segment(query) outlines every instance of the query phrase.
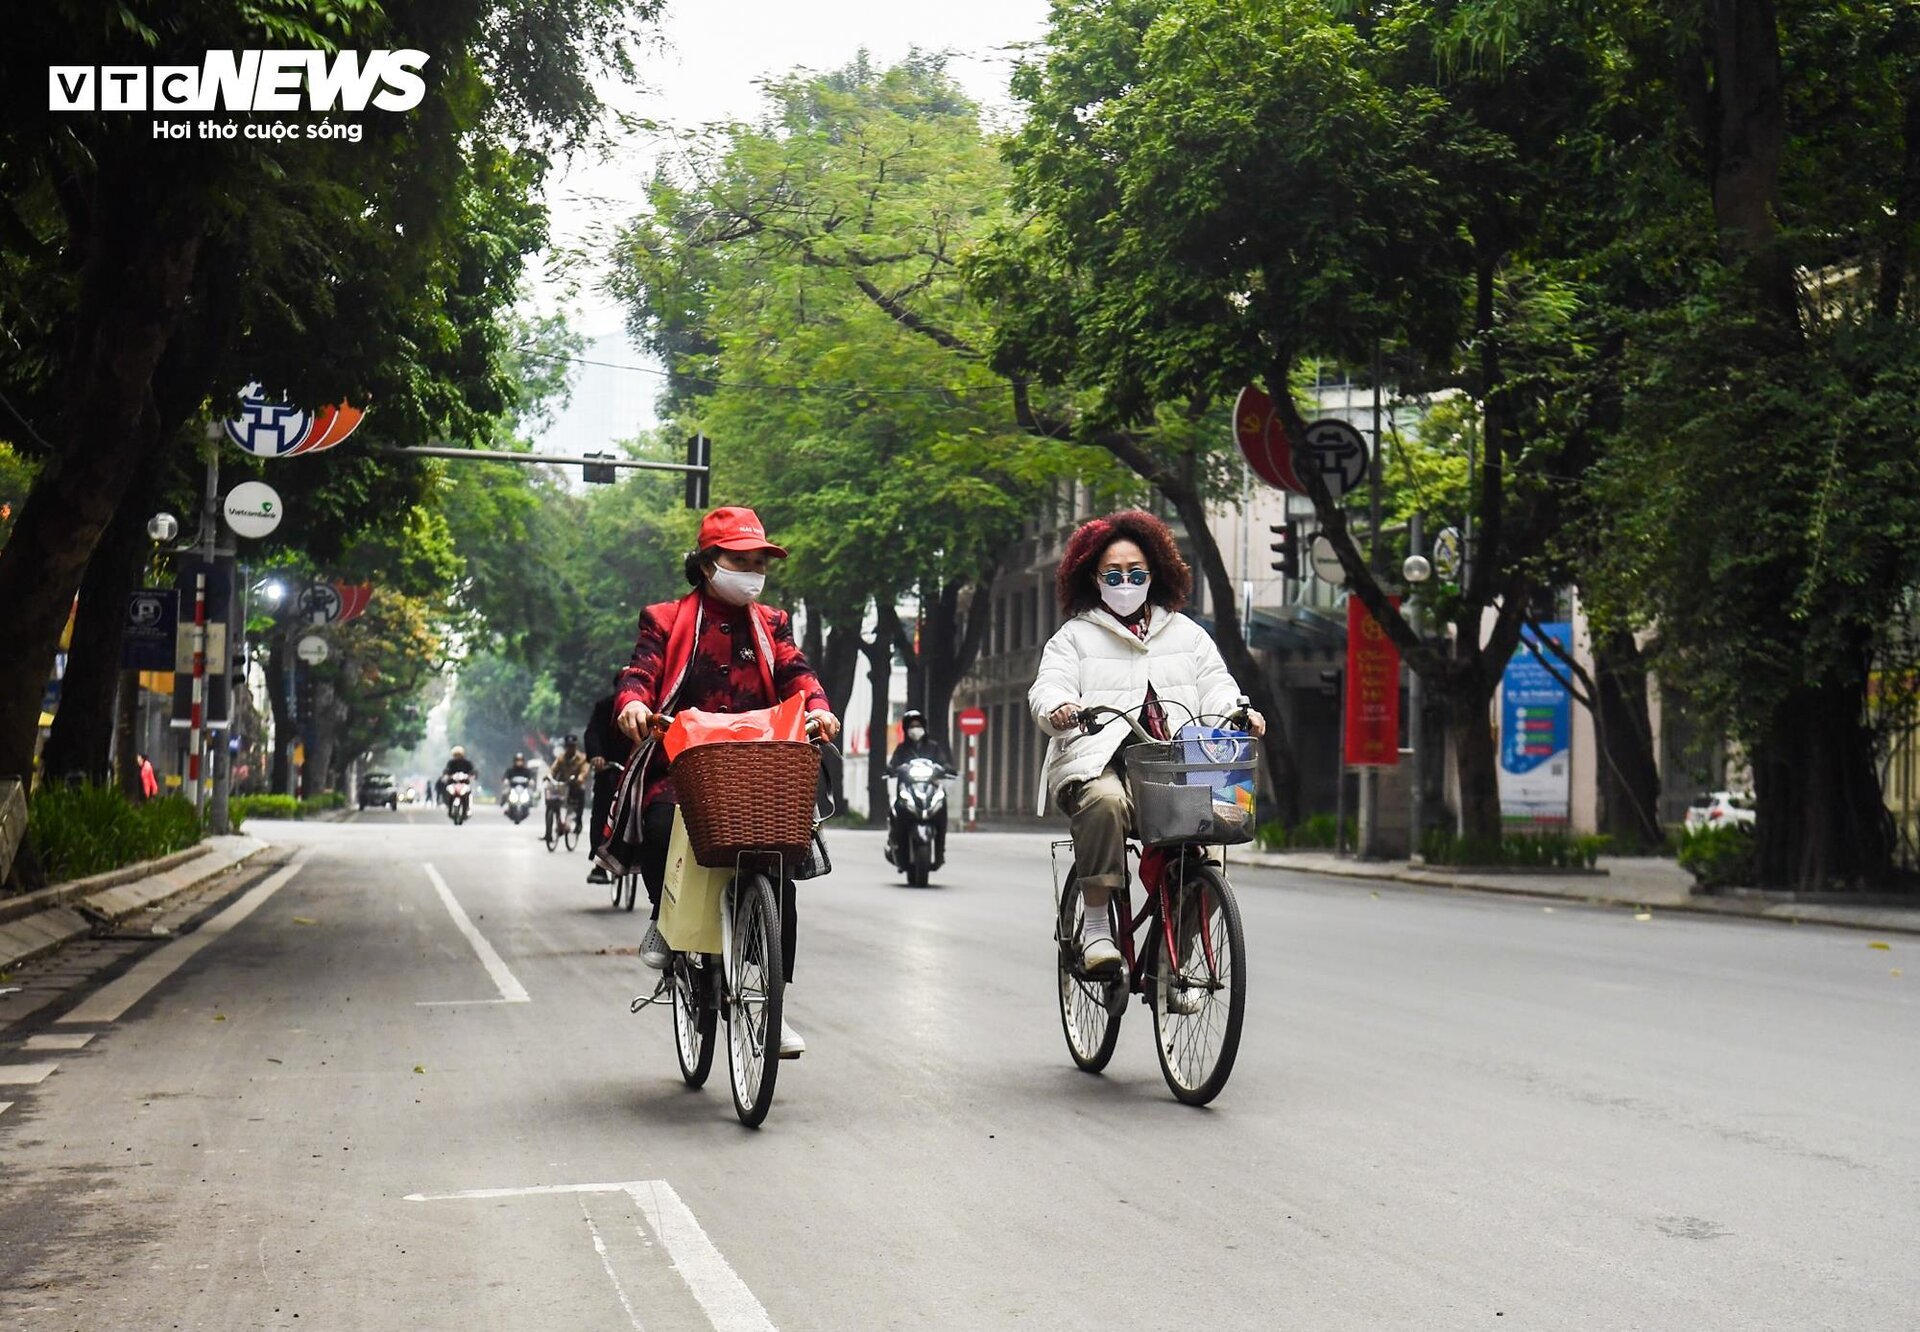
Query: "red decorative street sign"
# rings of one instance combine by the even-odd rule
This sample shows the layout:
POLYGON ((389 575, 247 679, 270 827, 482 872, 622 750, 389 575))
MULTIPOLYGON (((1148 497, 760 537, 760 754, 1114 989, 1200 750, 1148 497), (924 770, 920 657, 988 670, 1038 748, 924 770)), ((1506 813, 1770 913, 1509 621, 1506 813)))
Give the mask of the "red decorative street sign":
POLYGON ((956 718, 956 724, 961 733, 971 736, 982 734, 987 727, 987 713, 979 708, 971 708, 961 711, 956 718))
POLYGON ((1351 767, 1392 767, 1399 763, 1399 683, 1400 661, 1397 647, 1356 595, 1347 600, 1348 620, 1344 762, 1351 767))
POLYGON ((1237 397, 1234 412, 1234 435, 1237 444, 1253 471, 1269 485, 1303 495, 1307 493, 1293 467, 1293 449, 1269 395, 1259 388, 1249 385, 1237 397))

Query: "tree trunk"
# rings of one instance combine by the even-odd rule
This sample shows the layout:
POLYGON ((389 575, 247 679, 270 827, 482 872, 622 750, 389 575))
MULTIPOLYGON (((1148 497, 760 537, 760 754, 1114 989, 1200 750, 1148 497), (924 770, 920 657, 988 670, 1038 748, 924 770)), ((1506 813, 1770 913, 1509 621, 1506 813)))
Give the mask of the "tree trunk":
POLYGON ((119 673, 115 723, 115 781, 122 794, 130 800, 140 800, 143 794, 140 772, 136 760, 136 753, 142 746, 135 733, 138 722, 140 684, 138 671, 124 670, 119 673))
POLYGON ((954 749, 949 726, 954 693, 977 659, 989 620, 990 598, 996 570, 970 582, 955 580, 942 587, 936 597, 923 600, 919 649, 909 658, 917 668, 920 688, 916 698, 927 716, 930 735, 954 749))
POLYGON ((41 693, 70 607, 92 553, 157 439, 144 420, 153 410, 153 378, 192 285, 200 241, 198 220, 162 206, 138 187, 116 188, 109 180, 110 168, 103 166, 92 197, 115 205, 96 209, 85 244, 87 254, 55 441, 58 451, 44 466, 0 555, 0 603, 8 612, 7 646, 0 654, 0 774, 27 774, 32 768, 41 693))
POLYGON ((106 529, 83 576, 61 699, 42 757, 42 773, 56 779, 80 777, 95 783, 106 783, 115 722, 115 698, 121 675, 120 659, 127 599, 146 560, 145 506, 135 503, 147 487, 136 486, 106 529))
POLYGON ((892 616, 891 608, 886 608, 872 642, 863 643, 863 651, 867 658, 870 690, 869 731, 869 750, 867 770, 867 786, 870 822, 884 823, 888 813, 887 783, 885 778, 890 714, 889 694, 891 679, 897 618, 892 616))
POLYGON ((1799 689, 1783 700, 1768 729, 1776 739, 1759 747, 1754 764, 1757 802, 1756 887, 1803 891, 1830 891, 1882 886, 1890 880, 1895 834, 1892 820, 1884 805, 1868 726, 1864 677, 1859 685, 1799 689))
POLYGON ((1447 693, 1447 722, 1460 790, 1460 806, 1457 830, 1462 839, 1489 846, 1502 836, 1503 828, 1498 788, 1497 755, 1489 713, 1492 696, 1491 688, 1471 688, 1465 678, 1447 693))
POLYGON ((1597 768, 1599 803, 1598 831, 1612 838, 1617 849, 1624 851, 1654 851, 1664 846, 1664 835, 1658 819, 1660 783, 1648 705, 1647 670, 1632 633, 1617 629, 1595 643, 1595 731, 1601 751, 1597 768))

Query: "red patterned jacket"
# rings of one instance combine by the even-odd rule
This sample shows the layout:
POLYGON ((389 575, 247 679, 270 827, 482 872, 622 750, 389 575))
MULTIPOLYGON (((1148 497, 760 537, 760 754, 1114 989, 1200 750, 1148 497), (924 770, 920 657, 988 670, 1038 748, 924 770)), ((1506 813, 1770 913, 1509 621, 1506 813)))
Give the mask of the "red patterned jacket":
MULTIPOLYGON (((830 706, 823 688, 795 641, 789 613, 756 603, 734 608, 698 590, 679 601, 651 605, 641 613, 632 659, 620 678, 614 704, 615 717, 631 702, 640 701, 653 711, 677 711, 688 707, 711 712, 741 712, 774 705, 797 692, 805 695, 807 710, 825 710, 830 706)), ((648 770, 641 806, 675 799, 663 754, 656 749, 648 770)))

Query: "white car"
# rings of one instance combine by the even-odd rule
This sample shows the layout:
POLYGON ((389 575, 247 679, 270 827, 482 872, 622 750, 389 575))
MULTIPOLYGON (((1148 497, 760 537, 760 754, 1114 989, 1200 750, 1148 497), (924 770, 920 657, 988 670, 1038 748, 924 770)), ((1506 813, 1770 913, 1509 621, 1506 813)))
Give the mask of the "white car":
POLYGON ((1722 791, 1716 791, 1696 797, 1685 811, 1683 826, 1689 832, 1738 824, 1753 825, 1756 820, 1754 797, 1749 793, 1722 791))

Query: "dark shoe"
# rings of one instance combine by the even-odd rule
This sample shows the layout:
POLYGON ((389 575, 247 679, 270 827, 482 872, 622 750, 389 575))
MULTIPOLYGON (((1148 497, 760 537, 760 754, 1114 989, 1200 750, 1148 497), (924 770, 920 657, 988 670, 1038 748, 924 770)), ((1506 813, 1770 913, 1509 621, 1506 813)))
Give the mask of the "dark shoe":
POLYGON ((590 871, 587 877, 588 883, 604 885, 611 883, 611 876, 604 868, 596 864, 590 871))

